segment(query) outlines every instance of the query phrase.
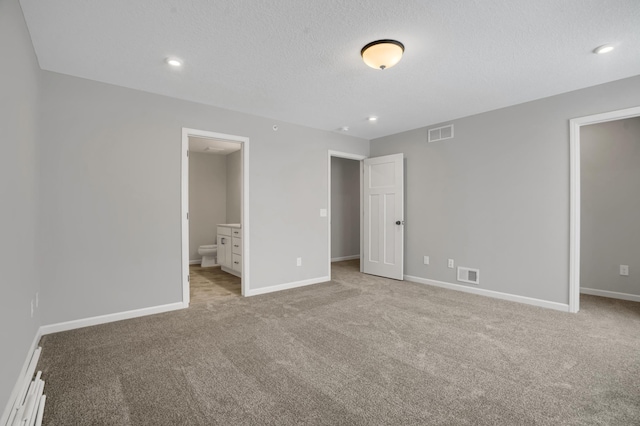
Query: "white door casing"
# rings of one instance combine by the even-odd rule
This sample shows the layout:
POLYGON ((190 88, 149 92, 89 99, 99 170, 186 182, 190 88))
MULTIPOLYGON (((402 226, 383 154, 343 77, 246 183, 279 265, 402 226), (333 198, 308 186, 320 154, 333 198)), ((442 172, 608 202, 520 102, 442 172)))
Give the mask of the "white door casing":
POLYGON ((250 228, 249 193, 250 185, 249 181, 250 171, 249 152, 250 142, 249 138, 245 137, 208 131, 186 128, 182 128, 181 155, 181 207, 182 223, 181 227, 182 241, 182 302, 185 307, 189 306, 190 300, 189 247, 189 228, 188 209, 189 205, 188 194, 189 185, 188 178, 189 163, 188 158, 189 136, 223 140, 242 144, 242 168, 241 222, 243 231, 242 258, 241 294, 245 296, 251 294, 250 275, 250 228))
POLYGON ((404 179, 403 154, 395 154, 386 156, 364 159, 364 180, 363 184, 364 218, 364 255, 362 259, 364 273, 386 277, 399 280, 403 279, 404 196, 404 179))

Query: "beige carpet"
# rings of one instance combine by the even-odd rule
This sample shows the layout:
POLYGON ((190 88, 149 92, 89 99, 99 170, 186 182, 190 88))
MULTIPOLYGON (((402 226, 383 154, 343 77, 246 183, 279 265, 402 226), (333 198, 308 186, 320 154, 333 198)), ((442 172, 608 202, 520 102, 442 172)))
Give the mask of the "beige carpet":
POLYGON ((640 425, 640 304, 587 296, 582 298, 582 311, 574 315, 406 282, 400 282, 359 274, 356 261, 333 265, 333 281, 284 292, 246 298, 226 298, 215 304, 194 304, 190 309, 44 336, 40 365, 46 382, 47 405, 44 422, 49 425, 281 425, 307 424, 328 425, 411 425, 418 424, 465 425, 640 425))

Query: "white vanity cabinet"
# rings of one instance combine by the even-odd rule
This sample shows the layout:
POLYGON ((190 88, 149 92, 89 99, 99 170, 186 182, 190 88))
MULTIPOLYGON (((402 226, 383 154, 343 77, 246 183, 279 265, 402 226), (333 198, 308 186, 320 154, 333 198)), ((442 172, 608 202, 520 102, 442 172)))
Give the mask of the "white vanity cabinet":
POLYGON ((221 266, 222 270, 237 276, 241 276, 242 270, 242 232, 240 224, 219 224, 217 227, 218 262, 221 266))

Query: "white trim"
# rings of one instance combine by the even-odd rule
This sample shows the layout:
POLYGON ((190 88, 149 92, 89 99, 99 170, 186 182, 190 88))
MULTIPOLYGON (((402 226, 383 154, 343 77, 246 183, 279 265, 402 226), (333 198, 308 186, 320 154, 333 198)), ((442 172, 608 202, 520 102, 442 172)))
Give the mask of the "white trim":
MULTIPOLYGON (((363 246, 363 241, 362 237, 363 233, 363 225, 362 221, 363 213, 363 205, 362 198, 363 194, 362 189, 362 170, 363 172, 362 160, 368 158, 368 156, 363 155, 331 150, 328 150, 328 165, 327 167, 328 173, 327 177, 328 181, 327 206, 328 206, 327 220, 328 236, 328 257, 327 255, 328 263, 328 277, 331 277, 331 263, 334 261, 331 256, 331 157, 336 157, 360 161, 360 221, 360 251, 362 254, 363 246)), ((360 272, 362 272, 362 262, 360 268, 360 272)))
POLYGON ((301 287, 330 281, 330 277, 328 276, 321 277, 315 278, 299 281, 282 284, 261 288, 250 290, 246 296, 252 296, 270 293, 280 291, 301 287))
POLYGON ((250 142, 249 138, 245 137, 201 130, 186 128, 182 128, 181 155, 182 168, 181 180, 182 244, 182 301, 188 307, 190 299, 189 274, 189 226, 187 218, 188 204, 188 136, 194 136, 208 138, 222 139, 232 142, 241 143, 242 161, 242 179, 241 218, 243 233, 241 288, 241 295, 246 296, 250 288, 250 239, 249 190, 250 186, 249 181, 249 150, 250 142))
POLYGON ((42 336, 42 326, 36 332, 34 338, 30 347, 26 354, 25 360, 13 388, 2 415, 0 418, 0 425, 5 425, 11 413, 15 401, 22 387, 25 375, 27 374, 27 370, 33 355, 38 346, 40 339, 42 336))
POLYGON ((597 289, 581 287, 580 289, 580 293, 597 296, 617 299, 638 302, 640 302, 640 295, 636 295, 632 294, 616 292, 597 289))
POLYGON ((580 213, 581 208, 580 175, 580 128, 585 125, 594 124, 640 116, 640 107, 635 107, 626 109, 581 117, 570 120, 570 242, 569 285, 569 311, 575 313, 579 311, 580 291, 580 213))
POLYGON ((45 335, 65 331, 112 322, 139 317, 188 308, 188 303, 179 302, 174 303, 138 309, 116 313, 103 315, 81 319, 58 323, 41 326, 39 331, 41 335, 45 335))
POLYGON ((331 258, 331 263, 336 262, 350 260, 356 259, 360 259, 360 255, 359 254, 357 255, 343 256, 341 257, 331 258))
MULTIPOLYGON (((198 264, 198 265, 202 263, 202 262, 201 258, 200 260, 195 259, 197 260, 191 260, 189 261, 189 265, 194 265, 198 264)), ((220 264, 214 264, 216 265, 206 266, 209 267, 220 267, 220 264)))
POLYGON ((221 266, 221 270, 225 272, 238 277, 241 278, 241 274, 237 271, 232 269, 233 268, 228 268, 224 266, 221 266))
POLYGON ((552 309, 564 312, 569 312, 569 305, 550 301, 505 293, 457 284, 422 278, 414 276, 404 275, 404 279, 412 282, 434 286, 452 290, 464 292, 499 299, 527 304, 540 307, 552 309))

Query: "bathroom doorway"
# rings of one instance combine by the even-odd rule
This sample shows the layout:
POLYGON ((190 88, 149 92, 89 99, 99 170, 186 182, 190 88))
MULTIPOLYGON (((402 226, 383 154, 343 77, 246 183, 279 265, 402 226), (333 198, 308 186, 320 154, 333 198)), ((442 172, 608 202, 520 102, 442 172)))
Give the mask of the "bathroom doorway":
POLYGON ((248 285, 249 258, 248 183, 248 138, 212 132, 183 128, 182 143, 182 237, 183 303, 187 305, 193 303, 204 303, 244 295, 248 285))
MULTIPOLYGON (((640 106, 621 110, 608 112, 572 119, 570 121, 570 229, 569 244, 570 248, 569 277, 569 312, 576 313, 580 310, 580 293, 638 301, 640 297, 623 288, 598 289, 583 287, 581 276, 581 269, 582 258, 581 249, 583 205, 583 193, 586 188, 582 188, 582 174, 586 172, 585 183, 593 179, 594 172, 582 169, 581 141, 583 130, 587 130, 587 126, 609 123, 626 127, 624 120, 640 117, 640 106)), ((623 258, 631 250, 627 248, 613 260, 609 260, 609 267, 607 285, 623 286, 629 275, 629 265, 623 265, 630 262, 623 258), (622 267, 626 266, 626 272, 622 267)), ((594 216, 594 210, 600 215, 594 202, 593 188, 586 192, 588 213, 586 219, 586 231, 592 234, 587 236, 587 240, 593 241, 594 225, 590 222, 594 216)), ((612 142, 605 147, 612 151, 604 153, 608 156, 617 155, 624 158, 624 145, 616 147, 612 142)), ((609 136, 614 135, 620 129, 604 127, 599 130, 608 132, 609 136)), ((607 220, 616 225, 620 222, 620 218, 611 218, 609 214, 602 219, 607 220)), ((626 214, 627 206, 616 209, 626 214)), ((605 206, 610 211, 617 211, 610 205, 605 206)), ((627 229, 622 230, 623 235, 632 232, 627 229)), ((605 176, 607 180, 611 180, 611 172, 605 176)), ((618 164, 612 170, 625 167, 618 164)), ((631 122, 627 122, 629 126, 637 127, 631 122)), ((629 196, 626 191, 622 191, 625 197, 629 196)), ((587 253, 584 257, 588 259, 591 254, 587 253)), ((631 138, 634 144, 638 140, 631 138)), ((635 145, 630 150, 637 150, 635 145)), ((621 189, 616 186, 615 192, 621 189)), ((587 269, 586 273, 594 273, 587 269)), ((631 171, 636 168, 634 163, 631 171)), ((629 178, 625 175, 624 182, 629 178)))

